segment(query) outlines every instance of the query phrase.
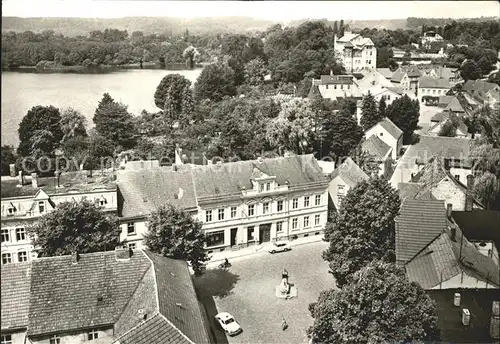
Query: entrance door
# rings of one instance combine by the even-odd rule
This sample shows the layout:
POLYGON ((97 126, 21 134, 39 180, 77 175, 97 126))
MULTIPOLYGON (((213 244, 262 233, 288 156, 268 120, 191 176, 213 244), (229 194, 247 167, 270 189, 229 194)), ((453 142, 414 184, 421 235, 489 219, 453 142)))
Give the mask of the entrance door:
POLYGON ((264 224, 259 226, 259 238, 261 243, 265 242, 269 242, 271 239, 271 224, 264 224))
POLYGON ((231 228, 231 246, 235 246, 237 243, 237 236, 238 228, 231 228))

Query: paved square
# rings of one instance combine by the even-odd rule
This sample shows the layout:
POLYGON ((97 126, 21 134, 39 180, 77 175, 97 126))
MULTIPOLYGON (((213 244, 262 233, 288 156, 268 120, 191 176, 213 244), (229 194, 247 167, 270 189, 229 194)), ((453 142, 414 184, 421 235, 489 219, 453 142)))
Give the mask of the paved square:
POLYGON ((306 329, 313 323, 308 308, 309 303, 316 301, 320 291, 334 287, 334 280, 332 275, 328 273, 328 264, 322 259, 321 254, 329 245, 324 242, 317 242, 294 247, 290 252, 278 253, 274 255, 264 252, 250 256, 231 259, 232 265, 227 272, 222 270, 207 270, 204 276, 195 279, 200 299, 205 305, 218 343, 238 344, 243 343, 261 343, 265 344, 282 343, 307 343, 306 329), (223 311, 231 313, 243 328, 243 332, 237 336, 225 339, 222 331, 215 325, 213 317, 216 313, 223 311), (289 272, 289 282, 298 288, 298 297, 287 300, 275 297, 275 289, 281 280, 281 273, 284 268, 289 272), (285 332, 281 328, 282 316, 286 319, 289 326, 285 332), (213 302, 208 295, 214 295, 213 302))

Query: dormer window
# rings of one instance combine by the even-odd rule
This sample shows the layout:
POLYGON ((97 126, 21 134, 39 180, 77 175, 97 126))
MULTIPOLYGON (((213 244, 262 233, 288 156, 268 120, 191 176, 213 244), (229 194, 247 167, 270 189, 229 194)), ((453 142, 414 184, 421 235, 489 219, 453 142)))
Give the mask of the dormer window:
POLYGON ((16 208, 11 204, 13 203, 9 204, 8 208, 7 209, 7 215, 11 216, 15 215, 16 211, 16 208))
POLYGON ((98 339, 98 331, 94 329, 88 332, 88 339, 89 341, 93 340, 98 339))

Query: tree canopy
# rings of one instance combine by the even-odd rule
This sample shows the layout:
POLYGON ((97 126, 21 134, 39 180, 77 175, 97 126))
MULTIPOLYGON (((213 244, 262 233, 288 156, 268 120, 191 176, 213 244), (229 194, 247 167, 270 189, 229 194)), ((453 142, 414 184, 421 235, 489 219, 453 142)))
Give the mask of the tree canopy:
POLYGON ((406 141, 410 139, 417 128, 418 130, 418 124, 420 113, 420 107, 419 103, 417 99, 414 100, 410 99, 408 95, 403 95, 405 96, 395 99, 387 108, 386 113, 388 118, 398 127, 403 131, 403 134, 406 141))
POLYGON ((326 117, 321 124, 325 139, 324 140, 326 147, 329 147, 330 154, 332 154, 337 158, 348 156, 358 145, 361 141, 364 135, 363 131, 351 114, 344 108, 339 111, 339 112, 326 117))
POLYGON ((63 133, 62 142, 70 138, 77 136, 87 136, 86 127, 86 118, 78 111, 70 107, 71 108, 64 109, 61 116, 61 129, 63 133))
POLYGON ((205 67, 198 77, 195 86, 195 97, 199 100, 208 99, 212 101, 221 101, 226 96, 232 96, 236 95, 235 71, 231 67, 223 63, 215 63, 217 64, 212 64, 205 67))
POLYGON ((159 253, 167 257, 186 260, 190 263, 195 273, 200 274, 203 270, 203 263, 209 259, 204 249, 205 240, 205 235, 202 229, 202 224, 187 213, 177 209, 171 205, 167 204, 159 207, 148 217, 148 231, 144 236, 144 243, 151 251, 159 253))
POLYGON ((460 69, 460 73, 462 78, 466 81, 469 80, 476 80, 482 77, 482 73, 481 69, 474 60, 468 60, 463 63, 463 64, 460 69))
POLYGON ((338 344, 405 343, 410 342, 414 343, 429 342, 438 339, 436 308, 435 303, 418 284, 408 281, 404 271, 391 264, 374 261, 359 271, 354 275, 352 283, 345 286, 340 290, 332 289, 322 292, 316 303, 311 304, 309 308, 314 319, 314 323, 308 330, 308 335, 313 339, 313 343, 338 344))
POLYGON ((361 118, 360 123, 365 132, 366 131, 371 128, 381 120, 380 114, 377 108, 376 102, 372 94, 369 91, 368 94, 363 97, 361 109, 361 118))
POLYGON ((118 246, 120 242, 120 232, 118 218, 113 215, 105 214, 98 204, 85 200, 80 202, 66 202, 58 204, 54 210, 45 215, 33 226, 27 228, 29 235, 35 238, 34 243, 35 247, 39 247, 38 253, 40 257, 67 255, 71 254, 75 251, 79 253, 89 253, 101 251, 111 250, 118 246))

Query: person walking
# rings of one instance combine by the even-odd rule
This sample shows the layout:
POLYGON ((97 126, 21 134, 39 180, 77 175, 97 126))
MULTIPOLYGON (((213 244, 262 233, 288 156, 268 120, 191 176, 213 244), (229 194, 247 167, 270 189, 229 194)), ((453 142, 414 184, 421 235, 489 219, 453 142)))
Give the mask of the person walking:
POLYGON ((282 323, 281 327, 282 325, 282 330, 285 331, 288 327, 288 325, 284 317, 282 319, 282 323))

